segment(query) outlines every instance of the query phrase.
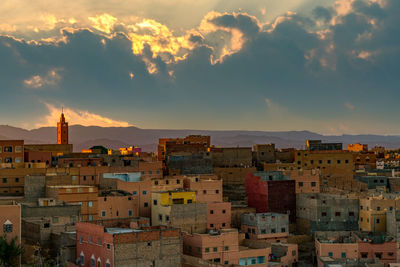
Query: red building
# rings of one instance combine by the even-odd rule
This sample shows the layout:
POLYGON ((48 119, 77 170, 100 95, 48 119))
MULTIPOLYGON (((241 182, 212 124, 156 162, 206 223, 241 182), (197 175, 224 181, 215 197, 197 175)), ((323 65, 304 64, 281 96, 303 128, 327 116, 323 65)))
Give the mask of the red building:
POLYGON ((24 140, 0 140, 0 163, 23 163, 24 161, 24 140))
POLYGON ((296 218, 296 189, 294 180, 289 180, 289 177, 284 175, 279 171, 269 171, 265 172, 246 173, 246 192, 248 200, 248 206, 256 208, 256 213, 266 213, 270 212, 283 213, 289 213, 289 218, 290 222, 295 222, 296 218))

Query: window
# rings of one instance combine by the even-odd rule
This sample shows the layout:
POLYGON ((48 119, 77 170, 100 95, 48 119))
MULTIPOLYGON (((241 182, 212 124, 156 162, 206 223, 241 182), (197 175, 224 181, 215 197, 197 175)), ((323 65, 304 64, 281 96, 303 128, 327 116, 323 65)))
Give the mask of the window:
POLYGON ((345 163, 348 164, 349 162, 349 160, 345 160, 345 163))
POLYGON ((376 219, 376 223, 379 224, 380 223, 380 219, 376 219))
POLYGON ((314 160, 310 160, 310 164, 314 164, 314 160))
POLYGON ((88 220, 91 221, 93 220, 93 215, 88 215, 88 220))
POLYGON ((225 227, 227 225, 224 223, 222 223, 222 227, 225 227))
POLYGON ((57 217, 53 217, 53 224, 57 224, 59 222, 59 218, 57 217))
POLYGON ((19 178, 15 178, 15 182, 18 183, 19 182, 19 178))
POLYGON ((281 228, 281 232, 283 233, 287 231, 286 230, 285 228, 281 228))
POLYGON ((299 187, 303 187, 303 182, 298 182, 299 187))
POLYGON ((205 248, 205 252, 208 253, 210 252, 210 248, 205 248))
POLYGON ((362 252, 361 254, 361 258, 367 258, 368 257, 368 253, 366 252, 362 252))
POLYGON ((100 238, 98 238, 98 245, 102 245, 102 239, 100 238))
POLYGON ((158 185, 159 182, 158 181, 154 181, 154 184, 157 185, 158 185))
POLYGON ((337 217, 341 216, 341 213, 339 212, 335 212, 335 216, 337 217))
POLYGON ((363 206, 360 206, 360 210, 364 209, 363 208, 363 206))
POLYGON ((197 253, 200 254, 201 252, 201 248, 199 247, 197 247, 197 253))
POLYGON ((152 171, 150 169, 149 174, 152 174, 152 171))
POLYGON ((164 182, 168 185, 169 184, 169 180, 167 180, 164 182))
POLYGON ((218 250, 217 246, 216 248, 215 246, 213 249, 213 252, 217 252, 218 250))
POLYGON ((341 160, 337 160, 337 164, 340 164, 341 162, 341 160))
POLYGON ((88 207, 93 207, 93 202, 91 201, 88 202, 88 207))
POLYGON ((2 178, 2 182, 5 183, 7 183, 7 178, 2 178))
POLYGON ((104 217, 106 216, 106 211, 103 210, 101 213, 101 216, 104 217))
POLYGON ((13 224, 8 220, 4 223, 3 228, 3 232, 5 233, 9 233, 13 232, 13 224))
POLYGON ((210 228, 214 228, 214 224, 210 224, 210 228))
POLYGON ((70 222, 73 223, 77 222, 76 221, 76 216, 71 216, 70 218, 70 222))
POLYGON ((301 161, 298 161, 297 164, 300 165, 301 165, 301 161))
POLYGON ((137 191, 133 191, 133 195, 137 195, 137 191))
POLYGON ((331 160, 327 160, 327 163, 330 164, 331 164, 331 160))
POLYGON ((219 190, 216 190, 216 194, 219 194, 219 190))
POLYGON ((84 243, 83 242, 83 237, 81 236, 80 235, 79 240, 80 244, 84 243))
POLYGON ((333 253, 332 252, 328 252, 328 256, 331 257, 333 257, 333 253))
POLYGON ((342 258, 346 258, 346 253, 344 252, 342 252, 341 255, 342 258))
POLYGON ((4 146, 4 152, 12 153, 11 152, 13 151, 12 146, 4 146))
POLYGON ((91 177, 92 181, 94 180, 94 176, 91 177))
POLYGON ((257 259, 257 264, 260 264, 265 263, 265 256, 258 256, 257 259))
POLYGON ((226 212, 226 210, 222 210, 222 213, 225 214, 226 212))
POLYGON ((157 200, 153 200, 153 205, 157 205, 157 200))
POLYGON ((192 199, 188 199, 187 202, 187 204, 189 204, 193 202, 192 199))
POLYGON ((159 221, 162 221, 162 217, 163 218, 162 214, 159 214, 158 217, 159 221))
POLYGON ((224 249, 225 251, 229 251, 229 246, 225 246, 224 249))
POLYGON ((169 219, 169 215, 166 215, 166 219, 164 219, 168 222, 170 218, 169 219))
POLYGON ((266 234, 266 229, 261 229, 261 234, 266 234))
POLYGON ((83 176, 83 180, 86 181, 86 176, 83 176))
POLYGON ((145 195, 147 194, 147 191, 143 190, 142 194, 145 195))
POLYGON ((203 194, 206 194, 208 192, 205 190, 203 190, 203 194))
POLYGON ((111 249, 111 245, 109 244, 107 244, 106 247, 109 251, 111 249))
POLYGON ((95 267, 95 259, 93 258, 91 258, 91 267, 95 267))
POLYGON ((361 216, 360 221, 363 222, 363 217, 362 218, 361 216))
POLYGON ((322 164, 322 160, 319 160, 319 164, 322 164))
POLYGON ((128 215, 130 218, 133 214, 132 210, 128 210, 128 215))
POLYGON ((229 261, 224 261, 224 264, 227 265, 229 264, 229 261))
POLYGON ((144 207, 148 207, 148 203, 146 202, 144 202, 144 207))
POLYGON ((352 216, 350 217, 354 216, 354 212, 349 212, 349 216, 352 216))
POLYGON ((378 211, 380 211, 380 207, 378 205, 377 210, 378 211))
POLYGON ((177 184, 180 184, 180 180, 178 178, 176 181, 177 184))
POLYGON ((311 186, 314 187, 316 186, 316 182, 311 182, 311 186))
POLYGON ((187 246, 189 252, 192 252, 192 247, 191 246, 187 246))
POLYGON ((80 257, 81 266, 85 265, 84 264, 84 256, 83 252, 81 252, 80 257))
POLYGON ((21 163, 22 161, 23 160, 19 157, 16 157, 15 160, 16 163, 21 163))
POLYGON ((212 210, 210 210, 210 214, 214 214, 214 211, 212 210))
POLYGON ((93 236, 89 235, 89 243, 92 243, 92 237, 93 236))
POLYGON ((322 216, 324 217, 328 215, 327 214, 326 212, 322 212, 321 215, 322 216))
POLYGON ((271 233, 276 233, 276 231, 273 227, 271 230, 271 233))
POLYGON ((382 253, 380 252, 376 252, 375 254, 376 258, 381 259, 382 257, 382 253))

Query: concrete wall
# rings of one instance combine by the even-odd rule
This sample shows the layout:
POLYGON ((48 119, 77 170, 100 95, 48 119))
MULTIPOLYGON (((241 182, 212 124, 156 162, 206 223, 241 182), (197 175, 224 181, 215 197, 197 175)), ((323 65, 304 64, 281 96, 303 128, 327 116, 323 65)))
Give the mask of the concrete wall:
POLYGON ((46 196, 46 186, 45 188, 46 182, 46 177, 44 176, 26 176, 25 179, 24 193, 25 195, 25 201, 29 202, 33 202, 37 201, 38 198, 42 198, 46 196))

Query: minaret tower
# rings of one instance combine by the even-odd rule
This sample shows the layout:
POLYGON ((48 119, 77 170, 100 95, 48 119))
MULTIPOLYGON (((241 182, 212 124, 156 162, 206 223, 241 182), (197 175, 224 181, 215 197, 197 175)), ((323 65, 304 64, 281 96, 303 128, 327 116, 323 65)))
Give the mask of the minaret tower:
POLYGON ((65 120, 64 114, 62 109, 61 117, 60 115, 60 120, 57 124, 57 144, 68 144, 68 124, 65 120))

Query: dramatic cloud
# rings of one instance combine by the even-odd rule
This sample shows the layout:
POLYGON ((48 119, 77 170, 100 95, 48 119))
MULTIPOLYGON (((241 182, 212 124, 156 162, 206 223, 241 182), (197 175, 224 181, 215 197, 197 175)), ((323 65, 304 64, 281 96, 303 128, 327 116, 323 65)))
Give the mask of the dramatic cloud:
MULTIPOLYGON (((114 120, 97 114, 91 113, 89 111, 81 110, 74 110, 70 108, 65 108, 64 106, 63 111, 67 121, 69 121, 71 125, 95 126, 108 127, 127 127, 132 126, 127 122, 114 120)), ((45 121, 40 123, 36 124, 36 127, 54 126, 54 122, 58 121, 60 116, 60 108, 56 108, 55 106, 45 102, 45 104, 49 112, 49 114, 45 116, 45 121)))
MULTIPOLYGON (((0 77, 4 103, 0 108, 0 112, 5 115, 0 123, 12 123, 7 118, 17 116, 16 123, 26 119, 38 122, 38 116, 43 110, 42 100, 48 103, 59 103, 94 111, 103 110, 109 116, 143 127, 231 128, 267 130, 304 129, 333 133, 337 131, 353 133, 368 131, 368 125, 382 125, 382 129, 375 127, 371 130, 386 133, 400 133, 400 127, 391 122, 400 111, 397 101, 399 97, 400 41, 400 5, 398 0, 357 0, 317 1, 325 5, 316 6, 315 1, 299 1, 299 5, 289 5, 292 1, 281 1, 286 9, 271 17, 270 13, 277 12, 279 5, 270 1, 260 4, 252 4, 247 1, 233 1, 227 6, 220 1, 195 3, 190 11, 192 23, 177 23, 169 12, 179 1, 186 11, 190 9, 185 1, 173 0, 169 3, 161 1, 158 10, 162 10, 161 15, 147 8, 141 13, 116 10, 103 3, 94 11, 84 9, 74 12, 66 5, 64 14, 57 12, 54 6, 32 19, 31 29, 24 29, 27 17, 0 20, 0 77), (12 110, 16 106, 23 106, 25 110, 12 110), (56 90, 38 90, 53 87, 56 90)), ((13 4, 8 0, 0 4, 0 10, 9 10, 13 4)), ((138 3, 139 7, 150 7, 154 2, 138 3)), ((122 1, 116 1, 116 5, 124 5, 122 1)), ((178 8, 174 17, 183 10, 178 8)), ((16 0, 17 5, 24 1, 16 0)))

